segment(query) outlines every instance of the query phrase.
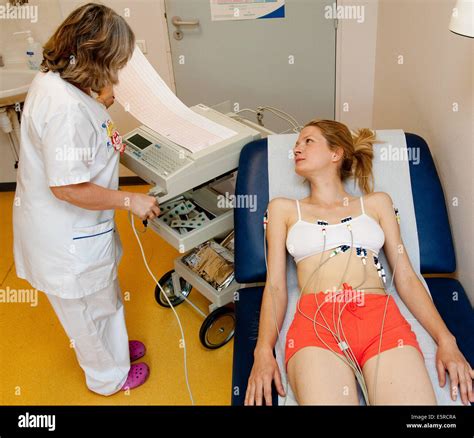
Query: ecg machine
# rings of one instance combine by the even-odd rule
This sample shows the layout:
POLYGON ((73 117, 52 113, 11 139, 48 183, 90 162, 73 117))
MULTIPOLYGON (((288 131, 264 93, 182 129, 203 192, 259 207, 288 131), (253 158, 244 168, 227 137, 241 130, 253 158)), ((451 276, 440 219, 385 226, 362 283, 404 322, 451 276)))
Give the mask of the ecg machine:
POLYGON ((127 146, 121 158, 121 163, 153 186, 149 194, 155 196, 161 204, 180 195, 197 203, 211 213, 212 219, 199 229, 181 234, 158 217, 148 222, 151 228, 179 251, 184 252, 220 234, 227 232, 233 228, 233 208, 217 207, 219 195, 211 186, 232 177, 237 168, 241 149, 247 144, 273 132, 232 112, 219 112, 217 108, 224 109, 221 104, 213 108, 200 104, 189 108, 197 113, 237 133, 233 136, 196 152, 190 151, 144 125, 137 128, 123 136, 123 141, 127 146))
POLYGON ((123 141, 127 146, 121 160, 124 165, 149 183, 156 187, 150 192, 163 202, 190 189, 236 169, 241 149, 248 143, 261 137, 260 131, 246 124, 240 122, 203 104, 199 104, 189 108, 197 113, 236 132, 234 136, 199 151, 193 152, 171 141, 144 125, 140 126, 124 136, 123 141))

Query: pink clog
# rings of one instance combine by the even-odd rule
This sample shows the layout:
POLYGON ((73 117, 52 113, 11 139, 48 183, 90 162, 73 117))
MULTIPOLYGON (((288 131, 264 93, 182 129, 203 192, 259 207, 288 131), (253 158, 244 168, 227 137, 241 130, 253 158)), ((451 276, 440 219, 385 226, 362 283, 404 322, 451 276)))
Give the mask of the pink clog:
POLYGON ((147 364, 143 363, 138 363, 136 364, 132 364, 130 369, 128 375, 127 379, 121 389, 123 390, 132 389, 137 387, 143 384, 147 379, 149 375, 149 368, 147 364))
POLYGON ((129 341, 130 362, 131 361, 132 362, 144 356, 146 352, 146 348, 144 344, 142 342, 135 340, 129 341))

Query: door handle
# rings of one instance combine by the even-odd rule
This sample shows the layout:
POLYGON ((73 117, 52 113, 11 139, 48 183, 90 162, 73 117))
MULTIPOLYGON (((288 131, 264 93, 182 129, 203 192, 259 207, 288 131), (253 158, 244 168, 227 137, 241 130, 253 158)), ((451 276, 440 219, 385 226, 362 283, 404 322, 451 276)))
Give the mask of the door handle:
POLYGON ((173 33, 174 38, 177 40, 182 40, 183 38, 183 33, 180 29, 180 26, 192 26, 199 25, 199 20, 197 19, 185 21, 181 20, 181 17, 177 16, 173 16, 171 20, 172 24, 176 27, 176 29, 173 33))
POLYGON ((177 27, 181 26, 182 25, 199 25, 199 21, 200 20, 196 19, 189 21, 182 21, 180 16, 173 16, 172 19, 172 24, 177 27))

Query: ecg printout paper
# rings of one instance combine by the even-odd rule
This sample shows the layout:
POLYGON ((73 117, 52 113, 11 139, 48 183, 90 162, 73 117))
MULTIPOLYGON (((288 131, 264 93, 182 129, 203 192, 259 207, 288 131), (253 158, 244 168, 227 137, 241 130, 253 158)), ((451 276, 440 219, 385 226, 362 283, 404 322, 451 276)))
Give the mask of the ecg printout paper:
POLYGON ((132 57, 125 67, 119 71, 119 82, 114 88, 114 94, 117 100, 125 109, 143 124, 175 143, 193 152, 199 151, 237 134, 238 133, 194 112, 181 102, 154 69, 140 49, 136 45, 132 57))

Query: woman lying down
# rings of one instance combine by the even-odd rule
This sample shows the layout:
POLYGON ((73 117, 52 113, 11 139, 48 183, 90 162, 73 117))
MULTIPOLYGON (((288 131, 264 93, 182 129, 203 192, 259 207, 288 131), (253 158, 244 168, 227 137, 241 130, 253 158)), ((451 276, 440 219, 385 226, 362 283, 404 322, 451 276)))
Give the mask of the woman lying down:
POLYGON ((273 351, 287 309, 286 268, 286 249, 295 259, 300 294, 295 315, 287 334, 285 345, 285 364, 289 383, 299 404, 324 405, 358 405, 357 381, 368 405, 435 405, 436 401, 434 390, 415 334, 385 287, 385 273, 377 257, 382 246, 390 265, 398 294, 411 312, 437 343, 436 364, 440 386, 445 386, 447 370, 451 383, 451 396, 454 401, 459 393, 464 405, 474 401, 472 388, 473 370, 457 346, 455 338, 447 328, 421 282, 413 270, 401 239, 397 213, 389 193, 373 191, 372 167, 374 132, 362 128, 354 137, 345 124, 329 120, 313 120, 303 128, 293 149, 296 173, 306 178, 310 185, 310 196, 300 200, 281 198, 272 199, 267 209, 266 232, 268 245, 266 282, 261 309, 258 338, 245 399, 245 405, 271 404, 271 385, 273 380, 280 396, 285 397, 288 389, 283 388, 280 372, 273 351), (352 176, 356 178, 364 196, 354 198, 344 190, 343 181, 352 176))

